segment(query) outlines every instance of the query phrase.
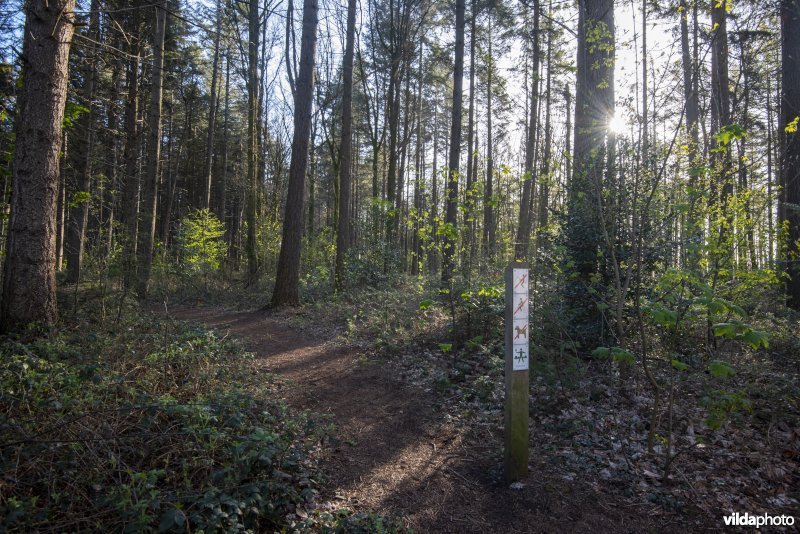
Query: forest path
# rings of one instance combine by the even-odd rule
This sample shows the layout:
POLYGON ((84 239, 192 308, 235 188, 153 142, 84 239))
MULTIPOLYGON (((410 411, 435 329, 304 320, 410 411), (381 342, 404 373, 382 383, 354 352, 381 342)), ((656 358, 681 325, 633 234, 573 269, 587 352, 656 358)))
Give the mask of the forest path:
POLYGON ((233 312, 211 307, 179 307, 168 310, 173 318, 205 324, 221 333, 237 337, 255 354, 257 366, 284 379, 280 393, 292 408, 330 415, 336 427, 334 438, 326 447, 322 467, 328 478, 319 501, 331 500, 336 507, 403 517, 415 532, 638 532, 675 530, 676 526, 657 522, 640 511, 615 503, 614 497, 596 492, 589 481, 567 481, 548 474, 549 458, 539 457, 532 451, 531 474, 519 490, 500 481, 502 438, 488 429, 462 428, 446 423, 444 410, 438 409, 436 395, 396 380, 380 361, 366 359, 356 348, 341 344, 330 331, 291 327, 286 317, 262 311, 233 312))

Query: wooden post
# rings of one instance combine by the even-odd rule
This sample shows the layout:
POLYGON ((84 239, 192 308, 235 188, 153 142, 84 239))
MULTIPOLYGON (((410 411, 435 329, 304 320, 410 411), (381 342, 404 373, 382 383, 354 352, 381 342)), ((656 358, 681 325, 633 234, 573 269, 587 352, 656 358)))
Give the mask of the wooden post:
POLYGON ((516 262, 507 267, 505 273, 505 451, 505 477, 510 482, 518 481, 528 474, 529 404, 529 315, 529 272, 527 264, 516 262))

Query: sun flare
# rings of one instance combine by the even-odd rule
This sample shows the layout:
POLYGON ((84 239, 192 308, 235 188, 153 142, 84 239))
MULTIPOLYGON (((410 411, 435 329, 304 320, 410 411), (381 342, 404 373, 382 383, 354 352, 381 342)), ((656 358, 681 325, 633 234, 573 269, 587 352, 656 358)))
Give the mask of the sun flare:
POLYGON ((609 128, 610 132, 618 135, 624 133, 628 131, 628 124, 624 118, 618 115, 614 115, 609 122, 609 128))

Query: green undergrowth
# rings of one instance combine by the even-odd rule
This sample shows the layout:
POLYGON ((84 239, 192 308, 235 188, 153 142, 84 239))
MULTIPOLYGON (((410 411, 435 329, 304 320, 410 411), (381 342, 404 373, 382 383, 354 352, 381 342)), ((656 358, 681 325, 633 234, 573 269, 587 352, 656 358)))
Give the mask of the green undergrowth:
POLYGON ((198 327, 126 309, 118 322, 93 320, 102 314, 83 308, 79 318, 45 338, 28 341, 3 339, 0 347, 0 531, 234 532, 303 531, 343 532, 362 524, 364 531, 391 531, 392 523, 381 518, 314 511, 321 476, 314 460, 328 426, 321 420, 304 413, 294 413, 272 396, 275 380, 249 365, 252 357, 234 341, 198 327))

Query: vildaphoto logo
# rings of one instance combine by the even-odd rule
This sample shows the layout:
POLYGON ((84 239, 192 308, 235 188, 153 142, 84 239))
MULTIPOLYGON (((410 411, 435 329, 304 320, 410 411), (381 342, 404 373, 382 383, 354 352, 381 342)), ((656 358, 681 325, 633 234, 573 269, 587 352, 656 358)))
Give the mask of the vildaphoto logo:
POLYGON ((795 522, 795 517, 788 515, 771 515, 767 514, 757 515, 735 512, 735 513, 722 517, 726 526, 753 526, 757 528, 764 526, 794 526, 795 522))

